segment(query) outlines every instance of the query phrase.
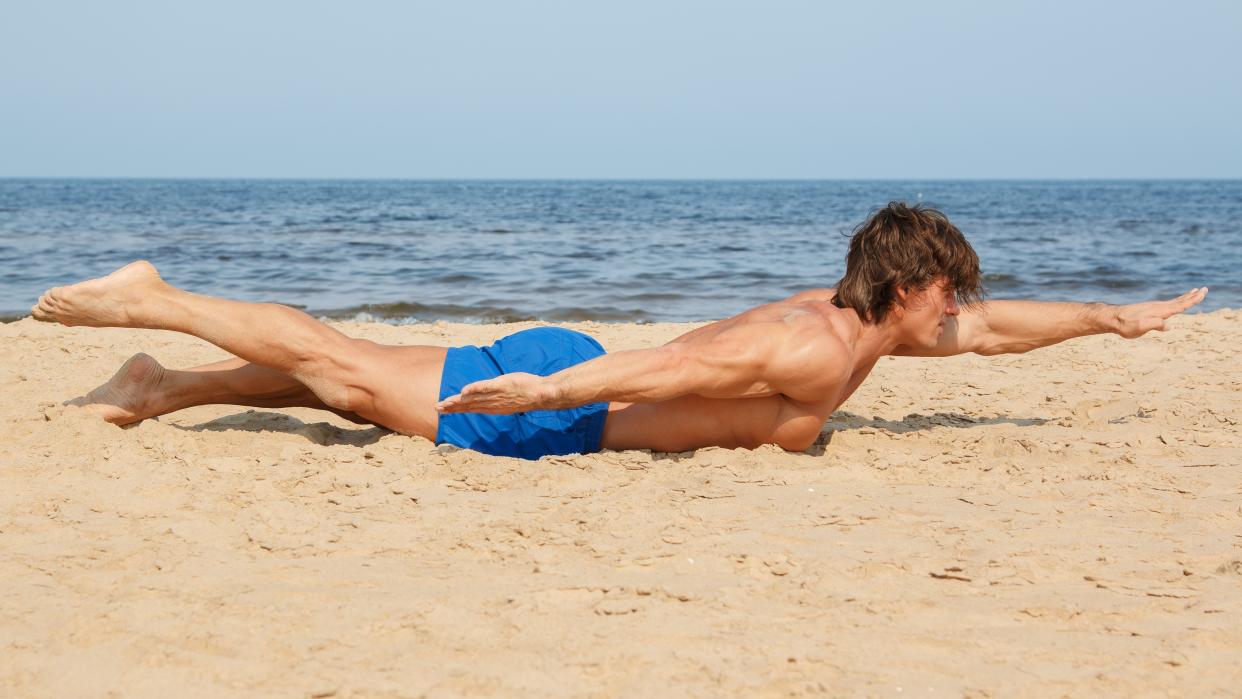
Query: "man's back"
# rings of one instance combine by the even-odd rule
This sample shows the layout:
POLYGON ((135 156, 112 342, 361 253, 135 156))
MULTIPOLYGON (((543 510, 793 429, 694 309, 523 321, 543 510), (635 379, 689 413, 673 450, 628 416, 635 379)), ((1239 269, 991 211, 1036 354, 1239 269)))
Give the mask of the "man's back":
MULTIPOLYGON (((604 430, 602 446, 609 449, 645 448, 661 451, 684 451, 710 445, 732 448, 751 448, 770 443, 795 451, 807 449, 816 439, 825 420, 866 375, 856 376, 850 359, 855 332, 847 313, 828 304, 835 290, 815 289, 697 328, 672 340, 668 345, 680 345, 690 352, 711 344, 746 342, 748 338, 762 337, 762 345, 802 353, 795 360, 806 374, 819 376, 814 393, 794 397, 768 389, 746 397, 725 398, 685 395, 654 403, 613 402, 604 430)), ((748 360, 754 362, 773 361, 771 357, 756 351, 748 360)), ((734 353, 743 357, 746 351, 740 347, 734 353)))

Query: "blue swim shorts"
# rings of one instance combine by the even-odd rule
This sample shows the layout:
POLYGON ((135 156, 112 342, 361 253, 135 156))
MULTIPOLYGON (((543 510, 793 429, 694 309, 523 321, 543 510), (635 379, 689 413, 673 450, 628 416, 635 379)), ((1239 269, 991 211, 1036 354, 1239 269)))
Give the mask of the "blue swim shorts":
MULTIPOLYGON (((563 410, 539 410, 507 415, 468 413, 440 414, 435 444, 449 444, 493 455, 537 459, 543 456, 595 452, 599 450, 608 408, 606 401, 563 410)), ((450 348, 446 355, 439 394, 439 401, 458 393, 465 385, 507 373, 522 372, 545 376, 604 354, 602 346, 587 334, 560 328, 539 327, 512 334, 487 347, 467 346, 450 348)))

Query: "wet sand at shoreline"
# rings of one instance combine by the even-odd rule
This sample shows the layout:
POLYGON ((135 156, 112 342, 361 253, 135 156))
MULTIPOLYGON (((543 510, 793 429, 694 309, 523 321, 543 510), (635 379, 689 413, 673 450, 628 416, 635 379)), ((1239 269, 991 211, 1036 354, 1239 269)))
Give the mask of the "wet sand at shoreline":
MULTIPOLYGON (((70 329, 25 320, 0 326, 0 692, 6 696, 290 696, 383 697, 520 696, 897 696, 1202 695, 1236 693, 1242 678, 1242 441, 1238 434, 1242 312, 1225 310, 1174 319, 1171 331, 1132 341, 1094 336, 1015 357, 885 358, 808 453, 711 449, 677 455, 632 451, 526 461, 485 456, 350 423, 323 412, 205 405, 122 430, 59 402, 95 387, 137 350, 177 368, 224 358, 221 351, 195 338, 157 331, 70 329)), ((344 333, 393 344, 480 344, 534 324, 386 326, 343 322, 344 333)), ((593 334, 610 350, 656 345, 693 326, 580 323, 568 326, 593 334)))

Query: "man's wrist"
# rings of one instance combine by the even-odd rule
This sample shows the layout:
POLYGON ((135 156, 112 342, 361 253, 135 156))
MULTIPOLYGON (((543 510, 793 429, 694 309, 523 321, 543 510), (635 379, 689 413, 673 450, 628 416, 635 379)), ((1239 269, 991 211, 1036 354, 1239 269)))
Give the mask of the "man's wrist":
POLYGON ((563 408, 564 396, 564 390, 559 381, 551 376, 543 378, 541 382, 542 392, 541 401, 542 409, 554 410, 563 408))
POLYGON ((1121 328, 1120 317, 1120 306, 1101 303, 1091 304, 1095 312, 1096 332, 1105 333, 1119 333, 1121 328))

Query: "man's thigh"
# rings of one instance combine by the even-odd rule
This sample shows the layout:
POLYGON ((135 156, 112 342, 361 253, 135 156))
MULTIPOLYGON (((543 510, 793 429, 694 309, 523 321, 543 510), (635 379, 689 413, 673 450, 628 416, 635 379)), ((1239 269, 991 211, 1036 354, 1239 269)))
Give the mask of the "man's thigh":
POLYGON ((435 406, 438 400, 440 384, 447 348, 430 346, 395 346, 359 341, 359 361, 352 363, 355 368, 350 383, 358 398, 353 408, 361 416, 387 428, 403 434, 422 436, 430 440, 435 440, 438 422, 435 406))

